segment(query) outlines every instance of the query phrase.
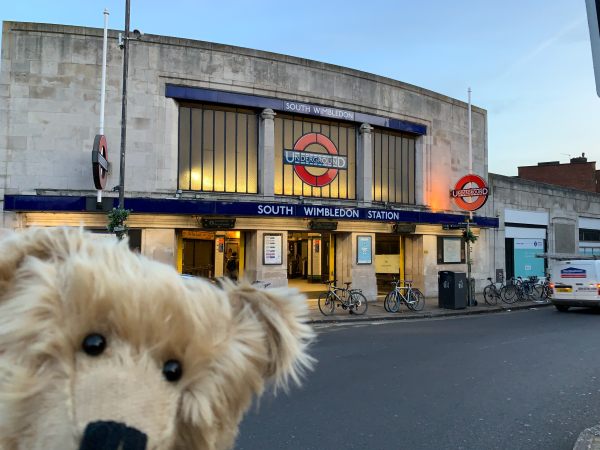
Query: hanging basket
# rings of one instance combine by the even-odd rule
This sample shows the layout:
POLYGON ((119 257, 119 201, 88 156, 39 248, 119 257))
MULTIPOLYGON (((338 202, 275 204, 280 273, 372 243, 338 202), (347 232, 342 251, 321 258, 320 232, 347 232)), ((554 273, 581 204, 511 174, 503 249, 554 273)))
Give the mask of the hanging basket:
POLYGON ((470 244, 475 243, 477 239, 477 237, 470 229, 468 230, 464 230, 462 234, 464 241, 470 244))
POLYGON ((112 233, 115 233, 120 240, 127 234, 128 228, 125 223, 129 216, 132 211, 122 208, 113 208, 108 216, 107 230, 112 233))

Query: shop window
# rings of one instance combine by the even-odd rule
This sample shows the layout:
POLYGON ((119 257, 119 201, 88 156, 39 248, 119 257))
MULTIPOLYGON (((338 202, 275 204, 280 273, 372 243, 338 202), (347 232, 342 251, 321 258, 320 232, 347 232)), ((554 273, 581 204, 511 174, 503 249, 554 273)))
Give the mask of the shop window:
POLYGON ((372 135, 373 169, 373 180, 372 193, 374 201, 404 204, 415 204, 415 184, 416 170, 415 165, 416 143, 416 136, 375 129, 372 135))
POLYGON ((579 240, 582 241, 593 241, 600 242, 600 230, 590 229, 584 229, 580 228, 579 231, 579 240))
POLYGON ((465 263, 465 250, 464 239, 457 237, 452 237, 438 236, 437 241, 437 260, 438 264, 458 264, 465 263))
POLYGON ((297 116, 278 114, 274 119, 275 137, 275 194, 280 195, 344 199, 356 199, 356 126, 340 122, 321 121, 297 116), (297 166, 293 163, 294 153, 297 157, 301 151, 311 155, 311 162, 297 166), (305 138, 306 145, 301 145, 301 138, 306 135, 323 135, 325 139, 316 139, 305 138))
POLYGON ((592 247, 580 246, 579 249, 579 254, 585 255, 588 256, 600 256, 600 247, 592 247))
POLYGON ((179 122, 179 168, 178 189, 193 191, 248 193, 258 193, 258 122, 256 113, 252 111, 232 108, 220 108, 202 105, 182 105, 180 109, 179 122))

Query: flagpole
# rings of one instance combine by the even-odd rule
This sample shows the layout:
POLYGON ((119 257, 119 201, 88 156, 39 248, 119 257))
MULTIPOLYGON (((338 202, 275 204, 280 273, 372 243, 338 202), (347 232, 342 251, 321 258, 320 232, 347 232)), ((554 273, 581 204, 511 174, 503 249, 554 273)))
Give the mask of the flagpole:
MULTIPOLYGON (((100 113, 99 130, 99 135, 104 135, 105 104, 106 78, 107 49, 107 39, 108 21, 109 11, 106 9, 104 9, 104 23, 103 46, 102 64, 101 85, 100 113)), ((102 203, 102 189, 97 189, 97 202, 98 204, 102 203)))
MULTIPOLYGON (((468 91, 468 140, 469 162, 469 174, 473 174, 472 161, 472 124, 471 101, 471 89, 469 86, 468 91)), ((467 240, 467 258, 468 302, 468 306, 475 306, 475 302, 473 299, 474 295, 473 288, 471 281, 471 242, 467 240)), ((470 236, 470 224, 473 219, 473 212, 469 210, 469 219, 466 226, 467 236, 470 236)))

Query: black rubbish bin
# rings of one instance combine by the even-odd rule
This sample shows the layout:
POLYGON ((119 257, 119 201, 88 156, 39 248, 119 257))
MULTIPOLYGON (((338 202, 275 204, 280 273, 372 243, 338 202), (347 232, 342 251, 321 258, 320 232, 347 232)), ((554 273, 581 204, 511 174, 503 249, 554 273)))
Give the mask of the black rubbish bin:
POLYGON ((438 271, 438 287, 439 291, 438 298, 438 304, 440 308, 451 309, 461 309, 466 308, 468 294, 466 274, 462 272, 442 271, 438 271))

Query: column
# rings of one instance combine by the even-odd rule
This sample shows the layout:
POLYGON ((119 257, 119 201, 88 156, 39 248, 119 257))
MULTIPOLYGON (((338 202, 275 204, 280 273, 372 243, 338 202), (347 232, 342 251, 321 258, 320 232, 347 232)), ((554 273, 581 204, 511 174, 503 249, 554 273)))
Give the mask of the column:
POLYGON ((370 301, 375 301, 377 298, 377 284, 375 272, 375 233, 338 233, 336 236, 336 269, 337 285, 342 287, 344 282, 352 282, 352 288, 361 289, 366 298, 370 301), (357 264, 357 235, 372 235, 372 264, 357 264))
POLYGON ((244 273, 244 277, 251 282, 258 280, 271 283, 271 287, 287 287, 288 283, 287 278, 287 231, 266 231, 259 230, 247 232, 245 241, 246 263, 244 273), (263 237, 265 233, 278 233, 282 235, 282 264, 274 265, 265 265, 263 259, 263 237))
POLYGON ((259 133, 259 193, 266 197, 274 197, 274 118, 276 114, 273 110, 266 108, 261 114, 259 133))
POLYGON ((356 188, 358 201, 365 204, 371 204, 372 200, 372 184, 373 180, 372 153, 372 132, 373 128, 367 123, 363 123, 360 127, 359 132, 359 139, 357 151, 357 183, 356 188))
POLYGON ((142 233, 142 248, 140 252, 151 259, 176 267, 177 263, 176 259, 177 253, 177 243, 174 229, 144 229, 142 233))

